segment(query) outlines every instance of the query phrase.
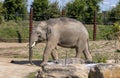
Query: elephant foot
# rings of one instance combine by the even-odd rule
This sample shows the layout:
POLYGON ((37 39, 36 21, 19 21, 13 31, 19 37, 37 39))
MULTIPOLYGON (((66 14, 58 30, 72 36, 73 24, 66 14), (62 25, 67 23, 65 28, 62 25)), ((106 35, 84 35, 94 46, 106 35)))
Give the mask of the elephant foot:
POLYGON ((59 61, 57 60, 52 61, 56 64, 59 64, 59 61))
POLYGON ((42 62, 40 65, 40 67, 46 66, 48 64, 46 62, 42 62))
POLYGON ((35 65, 34 64, 31 60, 30 63, 31 65, 35 65))
MULTIPOLYGON (((43 61, 40 65, 40 67, 46 66, 47 64, 47 62, 45 62, 43 61)), ((59 64, 59 60, 54 60, 53 63, 55 64, 59 64)), ((50 64, 48 64, 48 65, 49 65, 50 64)))
POLYGON ((84 62, 87 64, 91 64, 95 63, 95 62, 87 60, 84 62))

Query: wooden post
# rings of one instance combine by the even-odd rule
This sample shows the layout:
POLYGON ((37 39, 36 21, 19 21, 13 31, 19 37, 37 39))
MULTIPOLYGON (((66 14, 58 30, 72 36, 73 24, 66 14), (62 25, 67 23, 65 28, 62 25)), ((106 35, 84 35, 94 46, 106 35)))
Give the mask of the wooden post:
POLYGON ((31 35, 32 31, 33 19, 33 8, 30 8, 29 23, 29 60, 32 65, 32 56, 33 54, 32 49, 30 44, 31 42, 31 35))
POLYGON ((62 14, 61 14, 63 18, 66 14, 65 13, 65 12, 64 8, 63 10, 62 8, 62 14))
POLYGON ((97 40, 96 39, 97 30, 96 21, 96 10, 94 10, 94 20, 93 33, 93 41, 97 40))

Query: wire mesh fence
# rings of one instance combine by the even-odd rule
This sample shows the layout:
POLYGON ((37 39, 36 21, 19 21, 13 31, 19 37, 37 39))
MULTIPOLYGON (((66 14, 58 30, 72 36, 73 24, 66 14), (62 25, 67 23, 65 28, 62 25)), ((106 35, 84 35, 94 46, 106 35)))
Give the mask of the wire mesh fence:
MULTIPOLYGON (((15 42, 13 41, 17 42, 16 41, 20 42, 24 41, 23 42, 30 40, 28 39, 29 37, 29 23, 30 25, 29 21, 30 21, 28 17, 27 19, 21 20, 16 20, 16 19, 8 21, 6 20, 2 23, 0 25, 0 41, 6 41, 4 42, 9 41, 15 42)), ((102 23, 100 24, 96 22, 97 28, 97 30, 96 35, 97 33, 96 39, 99 40, 113 40, 117 38, 115 37, 117 37, 115 33, 116 33, 113 27, 114 27, 112 22, 112 24, 106 24, 102 23)), ((88 30, 90 36, 90 40, 92 40, 93 36, 93 26, 94 22, 87 22, 81 21, 86 27, 88 30)), ((34 21, 33 24, 36 25, 40 22, 38 21, 34 21)), ((29 15, 30 14, 26 15, 29 16, 29 15)), ((35 16, 34 14, 33 18, 35 16)), ((76 17, 71 17, 74 18, 76 17)), ((44 15, 43 17, 45 17, 44 15)), ((47 15, 46 17, 48 17, 47 15)), ((50 19, 49 17, 48 19, 50 19)), ((85 19, 84 17, 83 19, 85 19)))

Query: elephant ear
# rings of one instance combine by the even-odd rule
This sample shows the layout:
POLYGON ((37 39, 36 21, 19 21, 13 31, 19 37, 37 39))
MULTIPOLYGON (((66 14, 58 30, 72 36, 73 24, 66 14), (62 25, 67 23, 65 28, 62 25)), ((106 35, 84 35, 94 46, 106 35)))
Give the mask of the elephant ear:
POLYGON ((47 28, 47 34, 51 34, 52 30, 51 32, 52 28, 53 27, 49 26, 47 28))
POLYGON ((51 38, 52 32, 52 27, 50 26, 47 27, 46 36, 46 40, 49 40, 50 36, 51 38))

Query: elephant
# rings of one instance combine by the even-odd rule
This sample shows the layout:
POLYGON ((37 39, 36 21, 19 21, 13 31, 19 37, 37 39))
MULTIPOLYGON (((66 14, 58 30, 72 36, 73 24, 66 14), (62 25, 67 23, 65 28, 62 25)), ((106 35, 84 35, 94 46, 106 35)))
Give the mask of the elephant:
MULTIPOLYGON (((38 43, 46 42, 46 46, 44 50, 42 62, 40 65, 43 66, 48 62, 48 56, 52 55, 54 60, 58 60, 58 55, 56 51, 56 47, 59 46, 67 48, 74 48, 76 51, 75 58, 80 58, 80 55, 83 51, 84 57, 85 55, 86 60, 91 61, 92 61, 92 57, 89 50, 89 37, 88 32, 87 30, 81 22, 75 19, 70 18, 66 17, 62 17, 58 18, 52 18, 48 20, 44 21, 40 21, 39 24, 33 27, 31 36, 30 47, 32 48, 38 43)), ((30 54, 32 54, 30 51, 29 56, 33 56, 30 54)), ((31 59, 30 61, 32 61, 31 59)))

